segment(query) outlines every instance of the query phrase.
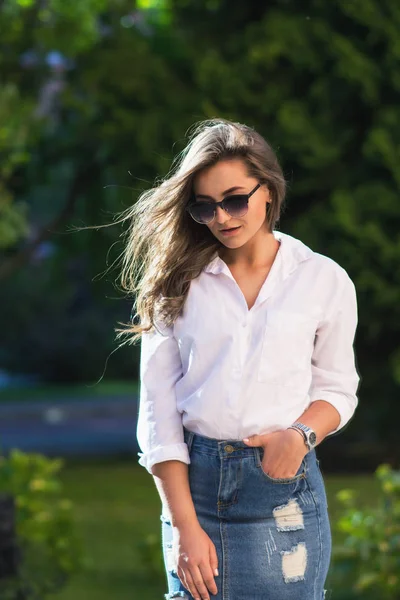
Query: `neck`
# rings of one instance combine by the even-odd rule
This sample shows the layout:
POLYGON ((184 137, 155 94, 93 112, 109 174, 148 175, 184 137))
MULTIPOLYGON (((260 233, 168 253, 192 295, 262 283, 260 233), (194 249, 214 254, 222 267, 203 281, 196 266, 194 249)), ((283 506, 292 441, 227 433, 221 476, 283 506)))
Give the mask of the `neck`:
POLYGON ((280 242, 275 237, 272 232, 259 231, 245 244, 238 249, 223 248, 219 253, 220 258, 228 265, 240 269, 258 269, 270 267, 273 263, 280 246, 280 242))

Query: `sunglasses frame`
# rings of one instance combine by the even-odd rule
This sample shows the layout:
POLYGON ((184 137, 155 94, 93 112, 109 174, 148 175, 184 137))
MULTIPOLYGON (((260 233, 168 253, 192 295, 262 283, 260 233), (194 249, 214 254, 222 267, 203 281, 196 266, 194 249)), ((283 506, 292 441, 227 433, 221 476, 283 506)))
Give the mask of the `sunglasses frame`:
POLYGON ((197 223, 205 225, 211 223, 215 219, 217 206, 219 206, 230 216, 231 216, 224 206, 225 202, 230 199, 238 196, 242 197, 246 197, 247 201, 246 211, 242 216, 246 214, 248 210, 248 202, 250 197, 261 187, 261 183, 258 183, 253 190, 252 190, 247 194, 231 194, 219 202, 197 202, 194 200, 189 203, 184 209, 189 212, 190 215, 197 223), (197 204, 203 204, 207 206, 212 206, 214 210, 214 215, 210 221, 204 222, 199 222, 191 215, 190 210, 191 207, 197 204))

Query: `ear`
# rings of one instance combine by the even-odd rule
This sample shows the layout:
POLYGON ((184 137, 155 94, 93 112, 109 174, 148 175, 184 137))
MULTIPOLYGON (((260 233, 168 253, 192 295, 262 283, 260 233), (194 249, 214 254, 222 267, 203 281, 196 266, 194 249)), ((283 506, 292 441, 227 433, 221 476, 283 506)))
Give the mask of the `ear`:
POLYGON ((265 193, 266 193, 267 199, 267 203, 269 200, 269 203, 272 199, 271 189, 270 188, 268 182, 267 182, 263 184, 262 183, 262 188, 265 193))

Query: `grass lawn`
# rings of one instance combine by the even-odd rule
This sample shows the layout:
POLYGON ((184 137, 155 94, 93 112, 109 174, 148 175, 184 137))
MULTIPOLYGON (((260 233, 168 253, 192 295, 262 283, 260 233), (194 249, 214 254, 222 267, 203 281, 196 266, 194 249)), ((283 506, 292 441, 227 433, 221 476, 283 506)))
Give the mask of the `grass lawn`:
MULTIPOLYGON (((62 473, 65 495, 75 503, 78 522, 90 563, 86 571, 77 576, 65 590, 54 596, 51 600, 133 600, 137 598, 143 600, 161 599, 166 591, 163 571, 150 573, 142 561, 146 553, 141 545, 146 538, 156 547, 160 549, 160 501, 151 476, 132 460, 107 460, 67 464, 62 473)), ((335 522, 339 507, 334 495, 337 491, 344 488, 351 488, 359 490, 360 505, 369 506, 377 500, 377 486, 372 475, 330 476, 324 475, 328 497, 331 522, 335 522)), ((159 567, 163 569, 160 555, 159 567)))
POLYGON ((100 381, 99 383, 95 382, 85 384, 65 385, 38 385, 4 388, 0 389, 0 402, 55 401, 61 401, 64 399, 91 399, 95 400, 105 396, 110 396, 136 394, 138 390, 138 383, 135 381, 100 381))

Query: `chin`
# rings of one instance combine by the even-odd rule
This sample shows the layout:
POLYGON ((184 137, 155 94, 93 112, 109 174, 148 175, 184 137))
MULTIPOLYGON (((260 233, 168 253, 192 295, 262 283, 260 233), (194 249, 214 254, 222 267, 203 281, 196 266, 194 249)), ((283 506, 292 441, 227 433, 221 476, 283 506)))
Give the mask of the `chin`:
POLYGON ((236 240, 232 239, 233 240, 220 240, 222 244, 226 247, 234 249, 243 246, 246 242, 236 240))

